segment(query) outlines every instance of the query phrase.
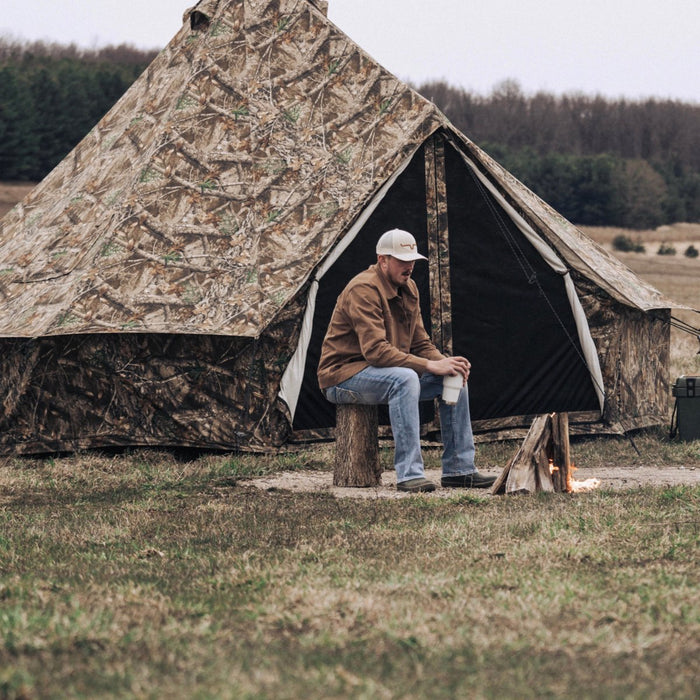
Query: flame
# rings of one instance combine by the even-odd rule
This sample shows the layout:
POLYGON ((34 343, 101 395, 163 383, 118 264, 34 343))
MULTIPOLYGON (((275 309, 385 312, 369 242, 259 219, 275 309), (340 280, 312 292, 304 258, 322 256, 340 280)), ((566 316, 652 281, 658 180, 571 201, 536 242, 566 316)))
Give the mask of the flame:
POLYGON ((599 479, 595 478, 588 478, 588 479, 581 481, 572 480, 571 485, 571 492, 576 493, 589 492, 599 487, 601 483, 599 479))
MULTIPOLYGON (((571 493, 579 493, 592 491, 600 486, 600 480, 596 478, 591 478, 581 481, 573 479, 573 473, 578 469, 571 463, 567 475, 567 479, 566 492, 571 493)), ((549 458, 549 472, 551 476, 561 468, 555 465, 553 459, 549 458)))
POLYGON ((598 488, 600 484, 600 480, 596 478, 591 478, 581 481, 573 479, 573 474, 577 469, 572 463, 569 468, 567 479, 567 491, 571 493, 577 493, 588 492, 598 488))

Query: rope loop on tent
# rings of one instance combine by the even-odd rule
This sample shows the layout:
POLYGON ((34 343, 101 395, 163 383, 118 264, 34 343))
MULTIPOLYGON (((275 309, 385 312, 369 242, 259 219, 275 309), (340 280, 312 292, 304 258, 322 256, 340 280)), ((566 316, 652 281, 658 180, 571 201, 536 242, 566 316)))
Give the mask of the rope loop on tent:
MULTIPOLYGON (((692 326, 692 325, 678 318, 671 316, 669 321, 663 320, 669 325, 674 328, 681 331, 695 336, 700 344, 700 328, 692 326)), ((698 310, 693 309, 696 313, 700 313, 698 310)), ((697 354, 700 354, 700 350, 699 349, 697 354)))
POLYGON ((694 326, 678 318, 671 316, 671 320, 669 321, 669 325, 684 332, 686 332, 697 336, 700 335, 700 328, 694 326))

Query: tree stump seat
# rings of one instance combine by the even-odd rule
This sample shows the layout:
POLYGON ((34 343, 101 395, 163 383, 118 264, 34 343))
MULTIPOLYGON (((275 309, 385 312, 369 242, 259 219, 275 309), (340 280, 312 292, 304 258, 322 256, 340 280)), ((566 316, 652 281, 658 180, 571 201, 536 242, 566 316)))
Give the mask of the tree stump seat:
POLYGON ((381 469, 379 457, 378 436, 378 414, 376 405, 348 404, 336 405, 335 460, 332 485, 344 487, 372 487, 381 485, 381 469))

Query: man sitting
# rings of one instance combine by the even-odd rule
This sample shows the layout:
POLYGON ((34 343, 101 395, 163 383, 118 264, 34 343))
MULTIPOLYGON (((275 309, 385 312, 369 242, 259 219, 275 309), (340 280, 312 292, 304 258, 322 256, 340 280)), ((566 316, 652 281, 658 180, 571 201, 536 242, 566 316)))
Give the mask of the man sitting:
POLYGON ((395 228, 380 237, 376 247, 377 263, 353 278, 338 298, 322 347, 318 370, 318 382, 325 396, 331 403, 387 404, 395 443, 395 464, 398 491, 425 492, 435 490, 435 485, 425 477, 420 441, 419 402, 441 396, 444 375, 461 375, 464 382, 455 405, 440 402, 440 420, 444 451, 442 457, 442 487, 485 488, 494 484, 495 478, 479 474, 474 465, 474 446, 466 384, 471 366, 468 360, 462 356, 447 357, 438 351, 425 330, 421 317, 418 288, 411 276, 416 260, 428 260, 418 252, 415 238, 408 232, 395 228))

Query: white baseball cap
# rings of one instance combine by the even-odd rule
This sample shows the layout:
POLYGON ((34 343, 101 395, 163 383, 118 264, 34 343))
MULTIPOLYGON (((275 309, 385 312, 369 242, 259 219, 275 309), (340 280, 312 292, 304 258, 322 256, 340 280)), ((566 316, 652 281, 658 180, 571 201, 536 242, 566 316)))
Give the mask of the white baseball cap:
POLYGON ((422 259, 427 261, 426 257, 418 253, 416 240, 412 234, 406 231, 399 229, 394 229, 384 233, 378 241, 376 248, 376 255, 388 255, 405 262, 422 259))

